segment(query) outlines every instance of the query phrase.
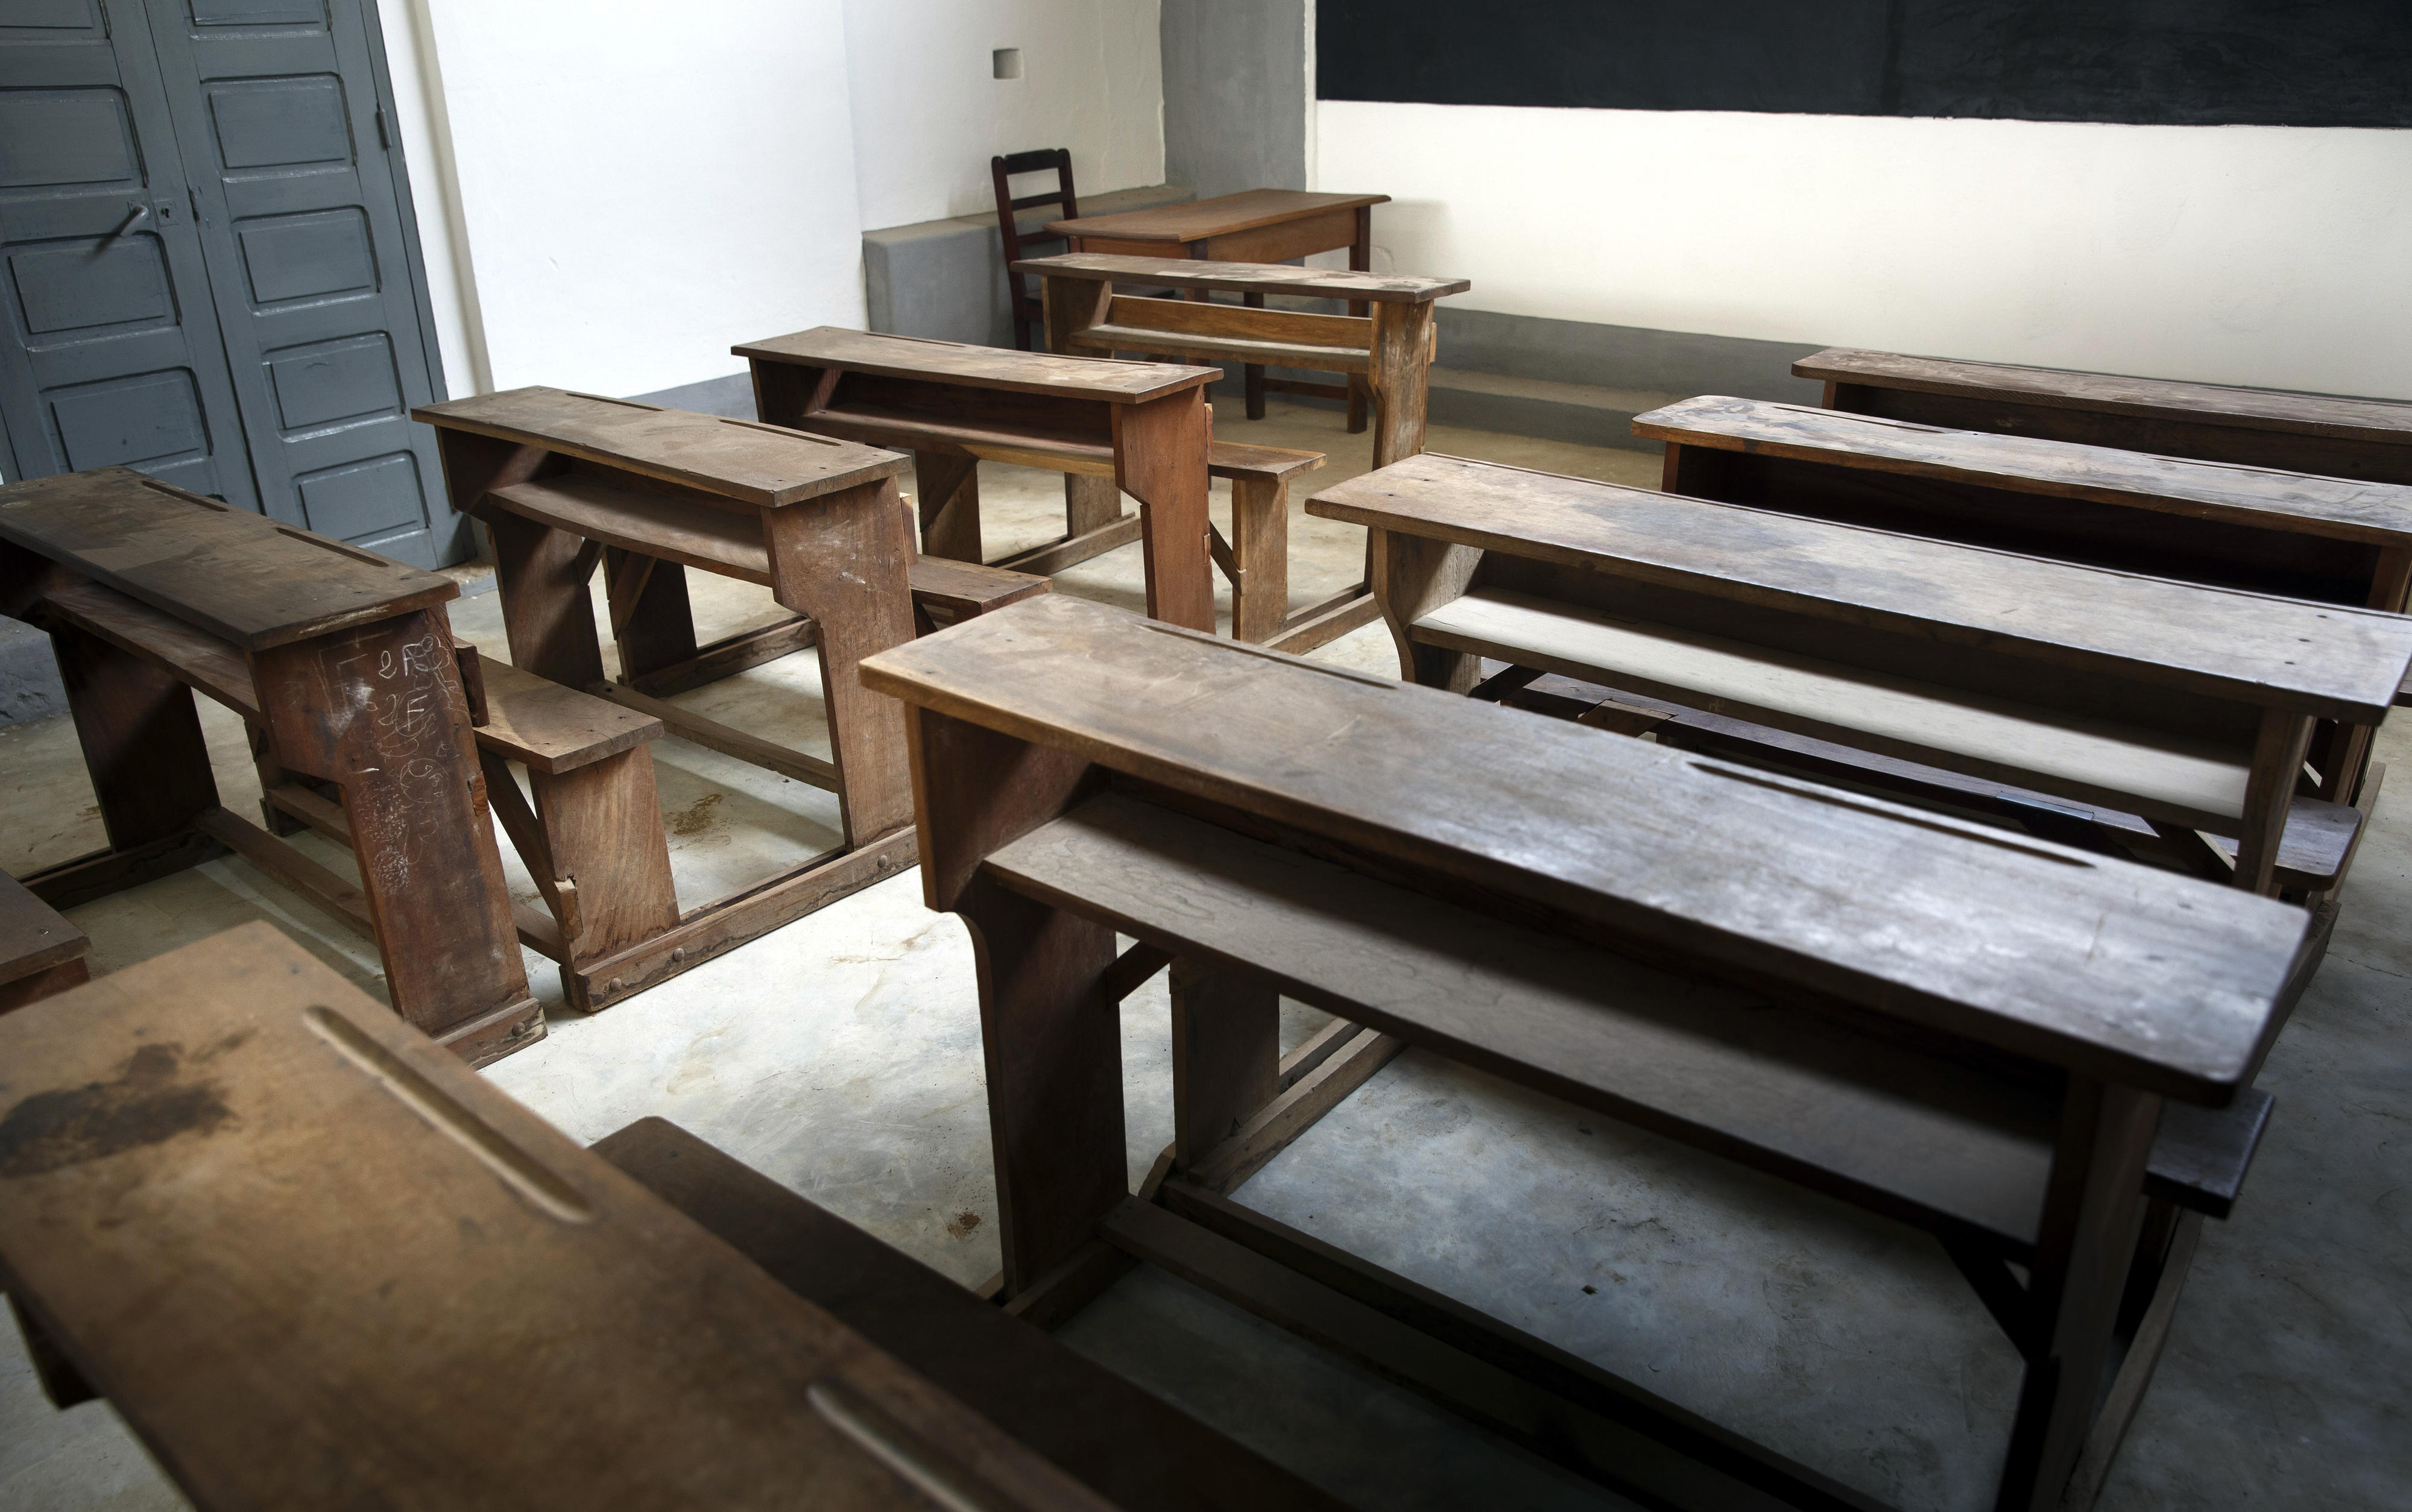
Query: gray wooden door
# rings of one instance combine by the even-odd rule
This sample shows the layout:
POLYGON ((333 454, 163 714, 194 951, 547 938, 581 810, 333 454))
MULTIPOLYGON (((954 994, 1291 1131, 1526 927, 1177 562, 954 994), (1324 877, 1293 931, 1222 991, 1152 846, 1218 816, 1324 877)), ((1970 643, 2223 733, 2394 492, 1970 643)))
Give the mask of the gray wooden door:
MULTIPOLYGON (((0 23, 22 11, 62 8, 87 14, 118 65, 125 106, 144 112, 142 149, 155 186, 172 167, 182 194, 162 242, 190 242, 199 257, 175 268, 180 323, 196 371, 214 365, 214 386, 231 397, 208 408, 217 477, 247 470, 250 507, 424 566, 470 555, 466 523, 446 503, 430 434, 407 419, 410 405, 443 396, 405 187, 382 100, 382 65, 370 0, 0 0, 0 23)), ((28 459, 15 408, 6 415, 23 475, 101 464, 68 448, 50 459, 28 459)), ((34 43, 0 85, 56 69, 48 49, 34 43)), ((152 457, 109 456, 169 477, 152 457)), ((37 381, 37 420, 57 403, 37 381)), ((0 47, 33 27, 0 25, 0 47)), ((70 304, 91 281, 71 280, 70 304)))

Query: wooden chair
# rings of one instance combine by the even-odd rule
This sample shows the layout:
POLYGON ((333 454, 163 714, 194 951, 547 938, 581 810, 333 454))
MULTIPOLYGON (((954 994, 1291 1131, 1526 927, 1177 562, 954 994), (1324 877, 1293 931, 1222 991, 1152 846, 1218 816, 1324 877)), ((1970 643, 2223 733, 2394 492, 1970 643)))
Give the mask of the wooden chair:
POLYGON ((538 1509, 980 1508, 1007 1512, 1249 1506, 1337 1512, 1338 1503, 677 1131, 649 1122, 584 1150, 375 1005, 271 926, 252 923, 0 1018, 7 1160, 0 1174, 0 1267, 39 1379, 60 1406, 105 1395, 201 1512, 241 1507, 538 1509))
POLYGON ((1375 588, 1409 679, 1463 692, 1476 685, 1479 656, 1592 681, 1909 761, 2139 815, 2204 870, 2255 891, 2275 890, 2282 835, 2303 807, 2309 830, 2348 848, 2360 827, 2355 810, 2297 794, 2304 747, 2316 718, 2375 727, 2412 662, 2412 619, 2247 594, 1432 454, 1338 485, 1309 501, 1310 513, 1367 526, 1383 544, 1375 588), (2209 855, 2202 829, 2235 841, 2236 860, 2209 855))
POLYGON ((91 943, 82 932, 10 876, 0 875, 0 1014, 81 985, 91 978, 86 960, 91 943))
POLYGON ((1934 1233, 2028 1363, 1995 1505, 2028 1512, 2089 1504, 2150 1377, 2202 1217, 2231 1205, 2269 1108, 2250 1087, 2309 920, 2277 901, 1950 819, 1153 624, 1066 595, 1045 595, 863 663, 866 683, 910 705, 925 902, 963 917, 981 952, 980 1006, 1008 1303, 1094 1295, 1135 1260, 1155 1264, 1478 1419, 1553 1461, 1658 1506, 1865 1506, 1826 1476, 1499 1321, 1228 1198, 1228 1184, 1315 1117, 1314 1075, 1279 1090, 1280 998, 1294 998, 1384 1035, 1934 1233), (1173 971, 1175 1143, 1140 1196, 1129 1193, 1117 1000, 1170 959, 1173 971))
POLYGON ((1044 323, 1042 302, 1029 292, 1023 274, 1014 269, 1022 257, 1018 212, 1041 205, 1061 204, 1063 219, 1079 218, 1069 149, 1056 147, 992 157, 992 172, 1017 349, 1033 350, 1032 329, 1044 323), (1056 170, 1057 185, 1054 191, 1016 198, 1010 194, 1009 177, 1052 169, 1056 170))

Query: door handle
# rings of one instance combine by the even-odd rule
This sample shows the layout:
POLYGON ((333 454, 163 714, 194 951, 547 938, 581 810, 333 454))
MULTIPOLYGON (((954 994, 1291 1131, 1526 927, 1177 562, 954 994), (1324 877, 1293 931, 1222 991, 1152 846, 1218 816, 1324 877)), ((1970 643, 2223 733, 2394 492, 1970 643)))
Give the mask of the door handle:
POLYGON ((125 235, 151 214, 151 209, 146 203, 130 199, 127 203, 129 213, 104 241, 111 242, 125 235))

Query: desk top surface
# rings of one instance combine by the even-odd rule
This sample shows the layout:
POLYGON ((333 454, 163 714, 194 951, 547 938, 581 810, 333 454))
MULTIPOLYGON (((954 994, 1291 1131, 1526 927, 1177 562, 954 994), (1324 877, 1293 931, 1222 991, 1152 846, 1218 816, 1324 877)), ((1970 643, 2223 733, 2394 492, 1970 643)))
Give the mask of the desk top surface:
POLYGON ((748 359, 845 370, 941 384, 1119 404, 1137 404, 1219 380, 1220 369, 1030 352, 825 326, 733 346, 732 353, 748 359))
POLYGON ((1247 293, 1269 293, 1396 303, 1422 302, 1470 289, 1471 280, 1268 264, 1083 253, 1014 262, 1013 271, 1028 274, 1247 293))
POLYGON ((1338 209, 1350 209, 1390 201, 1390 195, 1357 195, 1274 189, 1257 189, 1170 205, 1050 223, 1045 229, 1052 235, 1188 242, 1288 221, 1338 209))
POLYGON ((0 536, 248 651, 261 650, 449 601, 460 594, 452 580, 175 488, 120 466, 30 480, 0 488, 0 536))
POLYGON ((2412 402, 2323 395, 1933 358, 1833 347, 1795 362, 1792 371, 1800 377, 2148 418, 2175 419, 2412 446, 2412 402))
POLYGON ((894 452, 774 426, 539 387, 418 406, 412 418, 441 428, 462 430, 552 450, 761 506, 785 506, 903 472, 909 461, 894 452))
POLYGON ((1636 435, 1713 448, 1755 452, 1846 467, 1948 479, 1987 487, 2215 519, 2270 529, 2402 546, 2412 545, 2412 487, 2331 477, 2254 466, 2169 457, 2056 440, 1957 430, 1787 404, 1703 395, 1640 416, 1632 423, 1636 435))
POLYGON ((870 688, 1117 770, 1503 897, 1544 904, 1721 975, 1754 973, 2037 1058, 2210 1103, 2232 1096, 2267 1034, 2308 916, 2271 899, 1756 771, 1429 689, 1179 630, 1063 595, 1052 594, 878 653, 861 665, 870 688))
POLYGON ((1708 595, 1972 644, 2272 707, 2367 723, 2383 720, 2412 661, 2412 618, 2375 610, 2270 596, 1430 453, 1320 490, 1306 506, 1310 514, 1638 578, 1708 595))
POLYGON ((932 1447, 963 1505, 1094 1509, 1102 1504, 475 1074, 265 923, 252 923, 0 1018, 0 1256, 63 1349, 203 1506, 751 1508, 931 1506, 893 1469, 895 1437, 932 1447))

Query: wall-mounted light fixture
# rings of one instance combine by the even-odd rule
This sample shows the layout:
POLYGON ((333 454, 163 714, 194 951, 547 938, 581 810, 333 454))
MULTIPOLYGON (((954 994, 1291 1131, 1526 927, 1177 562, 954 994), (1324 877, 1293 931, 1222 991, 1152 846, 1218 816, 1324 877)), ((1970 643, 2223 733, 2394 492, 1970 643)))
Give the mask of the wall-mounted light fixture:
POLYGON ((1003 48, 993 51, 993 77, 997 80, 1017 80, 1022 77, 1022 66, 1020 50, 1016 48, 1003 48))

